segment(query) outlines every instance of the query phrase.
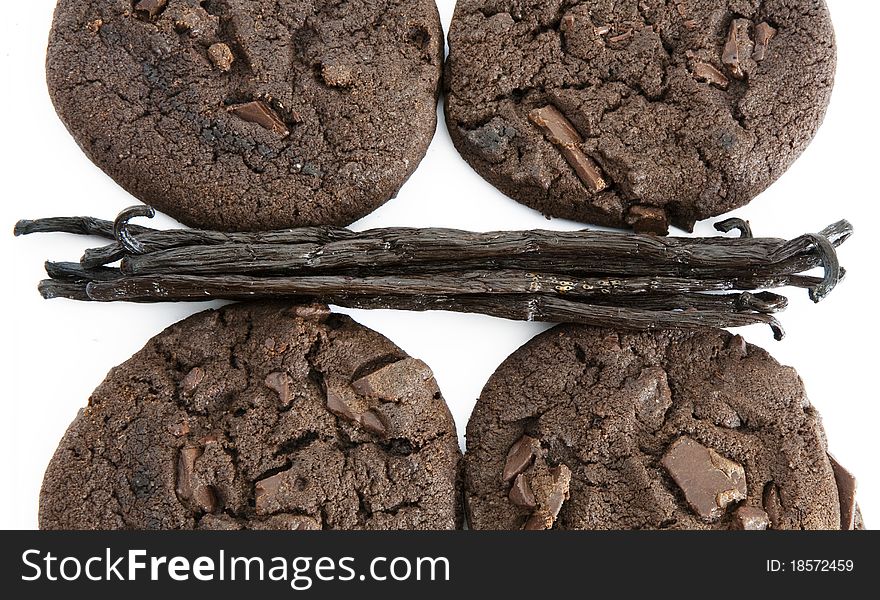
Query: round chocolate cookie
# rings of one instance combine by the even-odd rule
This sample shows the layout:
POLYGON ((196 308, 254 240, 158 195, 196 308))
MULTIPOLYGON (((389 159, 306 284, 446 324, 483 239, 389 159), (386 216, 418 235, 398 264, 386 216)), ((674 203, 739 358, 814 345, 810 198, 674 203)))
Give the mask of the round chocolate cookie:
POLYGON ((387 339, 341 315, 331 315, 326 307, 273 304, 240 304, 196 315, 162 332, 125 363, 111 371, 68 430, 48 468, 41 492, 39 522, 41 529, 454 529, 460 525, 459 450, 454 422, 427 365, 406 355, 387 339))
POLYGON ((459 0, 449 34, 446 114, 450 135, 462 155, 479 173, 507 195, 546 214, 613 227, 632 227, 641 232, 666 233, 670 223, 690 231, 695 222, 745 205, 777 179, 807 146, 823 119, 833 85, 836 57, 834 33, 824 0, 672 0, 459 0))
POLYGON ((763 350, 747 344, 742 337, 718 330, 629 333, 575 326, 559 326, 533 339, 507 359, 486 384, 468 425, 465 464, 466 503, 472 529, 851 529, 862 526, 855 503, 855 479, 828 454, 822 425, 794 369, 781 366, 763 350))
POLYGON ((58 114, 89 157, 130 193, 192 227, 220 230, 263 230, 312 225, 347 225, 378 208, 397 193, 424 156, 436 127, 436 106, 445 44, 436 6, 432 0, 355 0, 343 3, 314 0, 59 0, 49 43, 47 67, 49 89, 58 114))

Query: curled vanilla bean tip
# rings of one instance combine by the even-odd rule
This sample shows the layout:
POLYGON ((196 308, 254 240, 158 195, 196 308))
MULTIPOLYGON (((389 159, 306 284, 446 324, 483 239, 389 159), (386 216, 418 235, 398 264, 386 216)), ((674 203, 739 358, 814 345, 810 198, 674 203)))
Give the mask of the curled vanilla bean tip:
POLYGON ((728 233, 734 230, 738 230, 741 234, 740 237, 744 239, 751 239, 754 237, 749 223, 743 219, 737 218, 732 218, 716 223, 713 227, 718 231, 724 233, 728 233))
POLYGON ((38 285, 38 290, 43 298, 49 300, 59 298, 63 298, 81 301, 89 301, 90 299, 86 292, 86 284, 81 282, 59 281, 50 279, 41 281, 38 285))
POLYGON ((768 322, 773 332, 775 341, 781 341, 785 338, 786 334, 780 322, 776 319, 771 317, 768 322))
POLYGON ((759 312, 769 314, 784 311, 788 306, 789 302, 786 297, 776 294, 768 292, 763 292, 756 294, 745 292, 739 296, 737 303, 738 310, 759 312))
POLYGON ((829 240, 829 241, 835 248, 838 247, 848 240, 854 233, 854 226, 848 221, 844 219, 837 222, 827 227, 820 232, 819 235, 829 240))
POLYGON ((34 225, 34 221, 30 220, 20 220, 15 224, 13 233, 16 238, 23 235, 28 235, 31 231, 34 225))
POLYGON ((113 227, 114 237, 129 253, 136 254, 141 254, 145 251, 143 245, 137 240, 133 236, 128 227, 129 221, 134 218, 139 217, 153 218, 155 215, 155 209, 147 205, 141 205, 128 208, 120 212, 114 222, 113 227))
POLYGON ((811 300, 816 303, 821 302, 837 286, 841 279, 841 269, 835 248, 828 238, 821 235, 813 234, 809 234, 805 237, 812 241, 817 251, 820 263, 824 270, 825 274, 821 283, 809 289, 809 295, 811 300))

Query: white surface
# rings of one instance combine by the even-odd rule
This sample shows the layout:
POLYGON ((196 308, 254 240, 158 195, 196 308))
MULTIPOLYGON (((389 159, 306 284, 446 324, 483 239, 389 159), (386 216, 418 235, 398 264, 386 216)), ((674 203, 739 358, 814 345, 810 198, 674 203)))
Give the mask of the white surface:
MULTIPOLYGON (((54 1, 4 2, 0 48, 0 75, 4 90, 0 98, 0 187, 0 241, 3 269, 0 356, 3 407, 0 422, 0 528, 35 528, 38 494, 43 472, 66 427, 110 368, 122 362, 165 327, 207 305, 92 305, 62 300, 43 302, 36 291, 44 259, 75 260, 90 241, 60 234, 14 239, 11 234, 16 219, 48 216, 89 215, 111 218, 123 207, 133 204, 133 199, 87 160, 54 114, 44 83, 44 54, 54 1)), ((856 225, 857 234, 840 252, 850 276, 825 303, 814 307, 803 291, 791 291, 792 307, 781 316, 789 337, 778 344, 763 326, 740 330, 750 342, 763 346, 802 374, 813 402, 823 414, 830 445, 839 460, 860 477, 859 499, 869 527, 880 526, 880 470, 876 466, 879 407, 877 390, 878 354, 870 342, 877 338, 878 250, 874 232, 880 215, 876 183, 878 131, 876 71, 876 24, 880 19, 879 3, 828 0, 838 31, 839 66, 836 90, 826 122, 808 151, 781 180, 748 207, 734 214, 749 219, 758 235, 790 237, 819 229, 845 216, 856 225)), ((455 416, 460 434, 485 381, 505 357, 546 327, 457 314, 347 311, 362 323, 377 330, 432 367, 455 416)), ((544 228, 575 229, 581 226, 560 220, 548 220, 500 194, 476 175, 455 152, 441 119, 435 140, 421 167, 393 201, 354 226, 358 229, 382 226, 444 226, 475 230, 544 228)), ((455 1, 438 0, 444 23, 448 27, 455 1)), ((166 217, 149 223, 158 227, 174 225, 166 217)), ((711 225, 703 222, 696 233, 711 235, 711 225)))

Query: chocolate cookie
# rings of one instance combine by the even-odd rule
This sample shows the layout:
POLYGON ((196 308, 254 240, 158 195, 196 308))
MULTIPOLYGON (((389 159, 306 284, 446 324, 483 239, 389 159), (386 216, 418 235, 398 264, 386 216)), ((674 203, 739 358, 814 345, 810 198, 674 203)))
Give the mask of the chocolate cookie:
POLYGON ((346 225, 369 213, 394 196, 423 158, 436 127, 436 107, 444 44, 436 6, 432 0, 355 0, 343 3, 310 0, 59 0, 49 43, 47 67, 50 93, 59 115, 88 156, 130 193, 190 226, 220 230, 262 230, 311 225, 346 225))
POLYGON ((828 455, 823 427, 794 369, 778 365, 764 350, 747 344, 741 337, 717 330, 629 333, 575 326, 558 326, 526 344, 501 365, 485 387, 468 425, 465 470, 466 499, 471 528, 482 529, 850 529, 863 527, 855 502, 855 479, 828 455))
POLYGON ((384 337, 340 315, 331 315, 326 307, 273 304, 240 304, 196 315, 167 329, 107 376, 66 433, 47 470, 41 493, 39 520, 41 529, 455 529, 461 517, 458 483, 460 452, 454 423, 428 366, 410 357, 384 337))
POLYGON ((446 114, 450 135, 462 155, 480 174, 510 197, 552 216, 646 232, 665 233, 670 223, 691 231, 695 222, 745 205, 777 179, 805 149, 823 119, 833 84, 836 56, 834 33, 824 0, 531 0, 459 0, 449 33, 446 114))

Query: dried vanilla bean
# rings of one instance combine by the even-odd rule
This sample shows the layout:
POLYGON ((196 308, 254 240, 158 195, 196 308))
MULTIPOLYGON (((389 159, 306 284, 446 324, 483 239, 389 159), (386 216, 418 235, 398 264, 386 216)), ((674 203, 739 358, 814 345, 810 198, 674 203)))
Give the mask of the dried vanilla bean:
POLYGON ((852 234, 852 226, 843 220, 820 232, 789 240, 752 237, 747 223, 734 218, 717 224, 720 231, 740 230, 742 238, 660 238, 646 235, 600 232, 509 231, 478 233, 447 229, 391 228, 357 232, 327 226, 261 233, 230 233, 190 230, 157 231, 128 224, 129 218, 153 214, 149 207, 136 207, 122 212, 115 222, 84 218, 23 221, 16 226, 15 234, 57 231, 117 238, 114 243, 87 251, 81 263, 46 263, 49 279, 39 285, 46 298, 64 297, 78 300, 147 302, 261 299, 265 298, 310 299, 342 306, 472 312, 513 319, 565 322, 634 329, 669 327, 733 327, 761 323, 772 326, 778 338, 783 332, 771 314, 786 309, 787 298, 763 290, 789 286, 809 288, 812 299, 819 302, 843 277, 835 249, 852 234), (820 265, 826 271, 822 278, 803 274, 820 265), (103 266, 121 260, 119 268, 103 266))

